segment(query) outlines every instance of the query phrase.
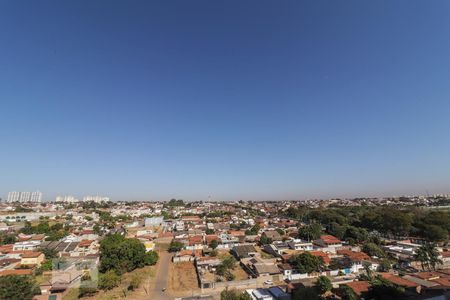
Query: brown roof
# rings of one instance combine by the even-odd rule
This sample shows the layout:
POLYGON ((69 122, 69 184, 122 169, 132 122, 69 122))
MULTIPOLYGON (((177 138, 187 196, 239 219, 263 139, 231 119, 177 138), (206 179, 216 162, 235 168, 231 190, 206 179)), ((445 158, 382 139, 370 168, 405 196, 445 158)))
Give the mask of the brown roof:
POLYGON ((372 285, 367 281, 356 281, 352 282, 346 283, 344 284, 350 287, 359 297, 362 293, 367 292, 368 292, 369 288, 372 285))
POLYGON ((203 236, 193 236, 189 237, 189 245, 194 246, 192 245, 199 244, 203 244, 203 236))
POLYGON ((32 270, 30 269, 15 269, 13 270, 8 270, 0 271, 0 276, 17 275, 30 275, 32 274, 32 270))
POLYGON ((314 256, 318 257, 322 257, 323 260, 326 265, 328 265, 330 262, 331 261, 329 255, 321 251, 310 251, 308 252, 314 256))
POLYGON ((356 261, 369 260, 370 258, 366 253, 353 251, 349 250, 337 250, 337 254, 340 254, 350 258, 351 260, 356 261))
POLYGON ((321 235, 320 238, 324 243, 329 244, 335 244, 342 243, 339 239, 331 235, 321 235))
POLYGON ((429 280, 435 279, 439 278, 443 276, 444 275, 436 272, 417 272, 419 273, 415 273, 414 276, 420 278, 420 279, 429 280))
POLYGON ((387 273, 381 273, 381 276, 387 280, 397 285, 405 287, 416 287, 420 285, 416 283, 405 279, 399 276, 387 273))
POLYGON ((77 245, 80 247, 88 247, 92 244, 93 240, 83 240, 77 245))
POLYGON ((439 285, 449 287, 450 285, 450 279, 448 278, 439 278, 431 280, 431 281, 438 283, 439 285))
POLYGON ((235 231, 231 230, 230 229, 229 234, 236 237, 241 236, 245 236, 245 231, 235 231))
POLYGON ((27 251, 22 254, 22 258, 36 258, 44 254, 41 252, 27 251))
POLYGON ((214 240, 218 241, 220 240, 218 236, 216 235, 206 235, 205 240, 206 238, 206 243, 209 244, 214 240))
POLYGON ((0 246, 0 253, 8 253, 12 251, 13 251, 13 245, 11 244, 8 244, 0 246))

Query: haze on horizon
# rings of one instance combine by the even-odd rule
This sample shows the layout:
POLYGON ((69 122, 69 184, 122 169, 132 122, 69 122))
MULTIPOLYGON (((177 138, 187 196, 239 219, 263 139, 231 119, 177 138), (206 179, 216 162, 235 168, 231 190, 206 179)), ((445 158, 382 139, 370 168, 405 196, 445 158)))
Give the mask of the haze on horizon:
POLYGON ((0 198, 6 198, 8 191, 42 190, 45 200, 53 200, 57 194, 89 195, 96 194, 108 196, 115 200, 167 200, 171 198, 190 200, 248 200, 265 200, 422 194, 450 193, 450 38, 449 1, 292 1, 92 1, 6 1, 0 1, 0 198))

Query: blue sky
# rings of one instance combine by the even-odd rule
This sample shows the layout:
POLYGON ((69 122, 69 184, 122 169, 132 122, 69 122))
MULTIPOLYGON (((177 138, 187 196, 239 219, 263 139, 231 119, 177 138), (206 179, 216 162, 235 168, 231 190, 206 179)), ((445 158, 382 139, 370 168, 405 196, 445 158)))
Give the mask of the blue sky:
POLYGON ((217 200, 262 199, 301 199, 332 196, 395 195, 422 193, 450 193, 450 34, 449 1, 133 1, 22 1, 6 0, 0 3, 0 198, 12 190, 42 190, 47 200, 58 194, 102 194, 115 199, 162 200, 174 197, 192 200, 212 198, 217 200))

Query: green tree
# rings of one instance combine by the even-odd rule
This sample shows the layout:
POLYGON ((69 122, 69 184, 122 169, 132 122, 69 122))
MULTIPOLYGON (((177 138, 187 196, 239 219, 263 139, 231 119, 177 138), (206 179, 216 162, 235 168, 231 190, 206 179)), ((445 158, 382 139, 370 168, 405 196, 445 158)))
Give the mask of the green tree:
POLYGON ((318 292, 314 287, 302 287, 304 288, 299 288, 295 290, 294 289, 292 300, 316 300, 320 299, 318 292))
POLYGON ((358 300, 359 298, 357 294, 355 293, 353 289, 346 285, 344 285, 339 288, 339 294, 341 295, 341 299, 344 300, 358 300))
POLYGON ((216 249, 218 246, 218 241, 214 239, 214 240, 211 241, 210 246, 212 249, 216 249))
POLYGON ((420 262, 422 270, 435 270, 438 265, 443 263, 441 259, 439 257, 439 253, 436 248, 436 245, 433 243, 429 243, 424 245, 423 245, 416 250, 416 252, 414 256, 415 260, 420 262))
POLYGON ((267 245, 272 243, 273 242, 272 239, 263 235, 263 236, 260 237, 260 241, 259 241, 261 245, 267 245))
POLYGON ((428 243, 426 246, 426 250, 428 255, 428 263, 431 269, 436 270, 436 267, 441 264, 443 264, 443 262, 439 257, 441 256, 436 248, 436 244, 432 243, 428 243))
POLYGON ((0 277, 0 299, 9 300, 18 299, 25 300, 29 300, 33 299, 34 295, 40 294, 40 290, 38 286, 32 277, 26 276, 9 275, 0 277))
POLYGON ((379 258, 382 258, 386 256, 386 255, 383 249, 382 249, 377 245, 375 243, 367 242, 369 243, 365 243, 362 249, 362 251, 366 253, 370 256, 375 256, 379 258))
POLYGON ((157 262, 159 258, 159 256, 157 252, 155 251, 148 251, 145 255, 145 265, 155 265, 157 262))
POLYGON ((103 273, 113 269, 118 274, 122 274, 125 272, 129 272, 137 268, 143 267, 148 261, 148 257, 146 253, 144 245, 139 240, 135 239, 125 238, 117 233, 112 235, 109 235, 102 240, 100 244, 100 264, 99 271, 103 273))
POLYGON ((226 289, 221 292, 220 297, 221 300, 251 300, 251 299, 250 295, 245 292, 242 293, 234 289, 229 290, 227 289, 226 289))
POLYGON ((57 257, 58 253, 55 249, 47 248, 41 248, 40 250, 45 256, 45 258, 49 260, 57 257))
POLYGON ((318 291, 320 294, 324 294, 332 289, 332 284, 329 278, 325 276, 319 276, 316 281, 315 283, 315 287, 318 291))
POLYGON ((8 234, 0 233, 0 245, 10 244, 14 244, 15 243, 17 239, 15 234, 8 234))
POLYGON ((305 240, 309 241, 314 240, 319 238, 322 232, 322 229, 320 224, 314 223, 313 224, 307 225, 299 228, 298 233, 298 237, 305 240))
POLYGON ((323 259, 320 257, 313 256, 310 252, 305 252, 298 255, 293 256, 290 260, 291 264, 295 266, 299 271, 301 273, 305 273, 318 272, 322 270, 324 266, 323 259))
POLYGON ((404 292, 405 292, 404 288, 398 286, 382 278, 378 278, 378 279, 373 281, 365 299, 384 300, 393 300, 400 299, 404 296, 404 292))
POLYGON ((110 270, 103 274, 99 274, 99 278, 98 283, 99 288, 103 290, 109 290, 119 285, 121 278, 114 270, 110 270))
POLYGON ((184 244, 183 243, 178 241, 172 240, 169 246, 169 252, 175 252, 179 251, 184 248, 184 244))

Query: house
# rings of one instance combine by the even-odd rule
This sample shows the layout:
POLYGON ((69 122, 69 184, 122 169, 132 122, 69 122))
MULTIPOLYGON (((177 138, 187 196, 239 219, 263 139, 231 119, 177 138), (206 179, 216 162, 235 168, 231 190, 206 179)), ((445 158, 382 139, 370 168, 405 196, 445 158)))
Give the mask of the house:
POLYGON ((397 275, 395 275, 388 273, 380 273, 383 278, 389 281, 394 284, 402 287, 406 289, 406 290, 413 291, 417 293, 420 293, 421 289, 421 285, 417 283, 404 278, 397 275))
POLYGON ((358 297, 359 295, 359 297, 364 293, 368 292, 371 285, 368 281, 352 281, 354 282, 350 282, 343 284, 343 285, 347 286, 353 290, 358 297))
POLYGON ((281 273, 281 272, 277 265, 272 263, 271 264, 267 263, 256 263, 252 265, 254 273, 259 277, 263 276, 276 275, 281 273))
POLYGON ((206 235, 205 238, 205 243, 206 245, 210 245, 213 240, 215 240, 219 243, 220 242, 220 238, 216 235, 212 234, 210 235, 206 235))
POLYGON ((338 248, 342 247, 342 241, 341 241, 337 238, 331 235, 321 235, 320 238, 314 241, 313 244, 319 247, 321 251, 333 253, 336 253, 336 248, 338 248))
POLYGON ((296 250, 306 251, 310 251, 313 250, 313 244, 314 243, 299 239, 294 239, 288 242, 287 243, 291 249, 296 250))
POLYGON ((369 265, 371 270, 376 271, 379 265, 378 263, 372 262, 370 258, 366 253, 348 250, 337 250, 337 255, 341 255, 350 260, 351 264, 350 270, 352 273, 356 273, 363 269, 364 269, 364 264, 368 264, 369 265))
POLYGON ((41 252, 37 252, 27 251, 23 253, 21 257, 21 265, 31 265, 39 267, 45 259, 45 255, 41 252))
POLYGON ((269 230, 271 231, 266 231, 262 233, 262 237, 265 237, 271 239, 273 241, 280 241, 282 240, 282 236, 275 230, 269 230))
POLYGON ((246 244, 242 245, 235 246, 231 249, 231 253, 239 260, 242 258, 246 258, 255 256, 259 254, 253 245, 249 244, 246 244))
POLYGON ((269 293, 273 295, 275 300, 291 300, 291 296, 287 293, 283 291, 280 287, 276 286, 273 286, 273 287, 268 288, 269 293))
POLYGON ((174 263, 181 262, 193 261, 198 257, 202 257, 202 251, 200 250, 180 250, 172 259, 174 263))
POLYGON ((191 250, 203 249, 204 245, 204 239, 202 235, 193 235, 195 236, 190 236, 188 239, 188 246, 185 248, 191 250))
POLYGON ((25 251, 27 250, 32 251, 36 250, 41 247, 40 246, 41 242, 40 241, 36 241, 28 240, 30 241, 16 242, 13 246, 13 250, 16 251, 25 251))
POLYGON ((147 217, 149 218, 145 218, 144 225, 146 227, 157 227, 162 225, 164 221, 164 218, 162 217, 147 217))
POLYGON ((284 242, 273 242, 275 243, 264 245, 263 247, 264 251, 274 256, 276 256, 281 257, 289 248, 288 244, 284 242))
POLYGON ((266 289, 260 288, 256 288, 258 289, 250 289, 246 290, 246 293, 252 298, 250 299, 263 300, 274 300, 274 298, 272 294, 268 291, 266 289))

